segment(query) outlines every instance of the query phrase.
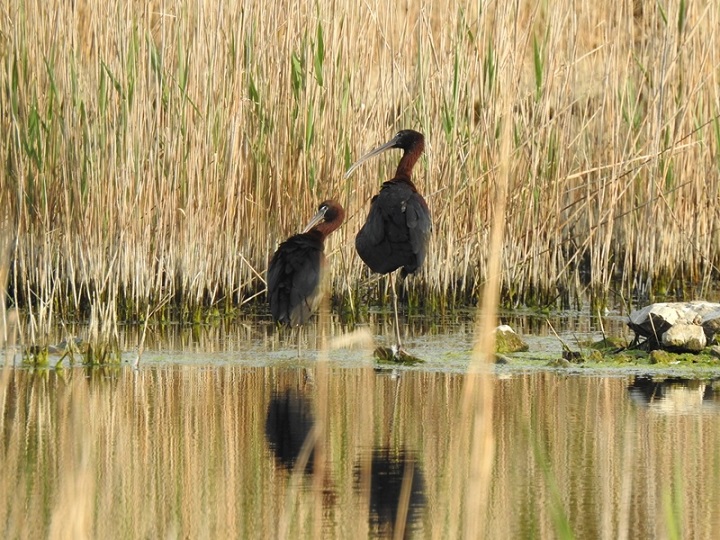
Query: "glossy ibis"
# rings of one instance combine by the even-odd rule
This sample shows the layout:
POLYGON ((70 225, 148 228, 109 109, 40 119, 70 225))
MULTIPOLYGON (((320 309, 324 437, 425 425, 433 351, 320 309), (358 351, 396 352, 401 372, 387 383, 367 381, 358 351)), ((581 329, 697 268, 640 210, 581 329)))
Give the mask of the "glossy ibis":
POLYGON ((317 308, 321 299, 321 276, 325 265, 324 244, 326 237, 340 226, 344 219, 345 211, 340 204, 332 200, 327 200, 320 204, 318 211, 301 233, 292 236, 279 245, 269 264, 267 275, 268 297, 272 316, 278 322, 293 327, 304 324, 310 318, 317 308))
POLYGON ((414 273, 423 265, 432 228, 430 213, 426 202, 412 181, 412 170, 424 150, 424 136, 415 130, 401 130, 389 141, 366 154, 351 166, 345 174, 346 178, 361 164, 370 158, 392 148, 402 149, 404 153, 397 167, 395 175, 391 180, 384 182, 379 193, 373 197, 366 222, 357 234, 355 243, 358 254, 372 271, 382 274, 390 274, 393 295, 398 349, 401 350, 401 343, 397 307, 397 297, 393 272, 401 267, 401 278, 414 273))

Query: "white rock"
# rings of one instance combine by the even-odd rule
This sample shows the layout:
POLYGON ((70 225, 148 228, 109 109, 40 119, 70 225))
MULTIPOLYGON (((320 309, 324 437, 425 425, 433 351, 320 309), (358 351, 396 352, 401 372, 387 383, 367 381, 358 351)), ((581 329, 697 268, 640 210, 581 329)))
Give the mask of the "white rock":
POLYGON ((640 335, 655 339, 675 325, 681 324, 702 326, 707 337, 712 337, 720 327, 720 304, 702 301, 687 302, 659 303, 649 305, 639 310, 634 311, 630 314, 628 325, 640 335))
POLYGON ((705 348, 707 341, 703 327, 695 324, 686 324, 680 323, 673 326, 663 333, 661 343, 665 347, 684 350, 692 352, 699 352, 705 348))

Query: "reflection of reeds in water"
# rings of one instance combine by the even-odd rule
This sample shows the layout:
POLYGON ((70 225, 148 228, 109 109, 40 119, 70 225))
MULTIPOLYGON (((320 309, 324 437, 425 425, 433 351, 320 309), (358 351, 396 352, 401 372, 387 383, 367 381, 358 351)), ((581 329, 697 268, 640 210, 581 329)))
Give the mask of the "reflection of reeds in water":
MULTIPOLYGON (((281 523, 288 536, 368 537, 372 507, 362 486, 362 467, 374 448, 390 448, 388 455, 411 454, 423 476, 425 505, 410 528, 424 537, 444 538, 460 536, 469 506, 449 504, 474 481, 468 452, 458 460, 455 431, 450 428, 462 409, 463 376, 405 371, 399 379, 367 370, 328 368, 326 422, 323 436, 325 468, 318 487, 312 475, 301 475, 293 488, 292 472, 280 467, 265 437, 267 411, 275 392, 290 389, 315 402, 318 393, 299 370, 228 368, 176 367, 151 369, 54 373, 13 370, 1 389, 0 516, 5 537, 218 537, 277 537, 281 523)), ((627 396, 627 382, 622 379, 585 379, 547 374, 494 380, 493 428, 495 448, 480 536, 485 538, 556 537, 564 521, 578 538, 664 537, 675 527, 688 537, 711 538, 716 528, 714 510, 720 502, 715 448, 720 444, 720 419, 716 416, 658 414, 652 408, 636 406, 627 396)))

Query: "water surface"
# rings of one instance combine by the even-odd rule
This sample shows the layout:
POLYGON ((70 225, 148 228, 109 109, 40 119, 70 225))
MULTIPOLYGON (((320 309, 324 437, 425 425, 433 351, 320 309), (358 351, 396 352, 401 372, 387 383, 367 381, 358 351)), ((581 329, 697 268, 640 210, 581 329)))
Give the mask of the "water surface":
MULTIPOLYGON (((325 369, 232 365, 173 365, 110 369, 53 371, 7 370, 3 376, 0 510, 3 514, 4 537, 199 537, 388 537, 401 519, 409 536, 445 538, 458 536, 472 499, 465 499, 471 474, 469 452, 460 442, 466 426, 459 422, 464 375, 419 369, 394 374, 365 367, 339 367, 330 362, 325 369)), ((491 423, 495 447, 487 500, 480 509, 486 538, 553 537, 566 528, 582 538, 664 537, 680 531, 682 537, 711 538, 718 529, 720 420, 718 391, 712 382, 672 380, 665 384, 642 377, 587 377, 550 372, 509 373, 491 376, 494 399, 491 423)))
POLYGON ((249 320, 230 324, 150 329, 143 341, 139 329, 127 327, 119 337, 124 359, 120 367, 34 370, 19 366, 17 353, 0 377, 1 478, 0 505, 5 538, 67 537, 140 538, 414 537, 452 538, 475 526, 485 538, 555 537, 570 534, 580 538, 714 537, 720 523, 716 509, 720 503, 720 384, 712 380, 687 380, 672 372, 652 377, 638 371, 572 371, 547 368, 547 354, 559 354, 562 344, 626 331, 621 317, 599 321, 571 317, 551 322, 521 317, 511 321, 532 347, 521 367, 493 365, 481 397, 492 397, 476 417, 464 415, 463 397, 475 328, 470 318, 458 317, 451 324, 412 319, 403 326, 408 348, 427 362, 412 368, 378 370, 370 354, 374 343, 391 344, 392 324, 382 317, 350 329, 332 319, 323 333, 313 324, 303 332, 299 358, 296 334, 278 334, 267 321, 249 320), (488 458, 487 476, 478 476, 477 464, 488 458))

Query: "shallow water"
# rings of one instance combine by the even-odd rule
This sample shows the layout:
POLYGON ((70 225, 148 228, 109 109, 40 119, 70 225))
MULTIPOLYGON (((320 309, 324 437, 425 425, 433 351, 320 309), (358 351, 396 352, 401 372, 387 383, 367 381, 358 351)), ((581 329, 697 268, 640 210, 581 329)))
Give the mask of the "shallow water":
MULTIPOLYGON (((196 326, 168 325, 152 327, 143 335, 143 328, 136 326, 122 327, 118 337, 123 363, 134 365, 139 361, 140 365, 192 364, 213 365, 238 364, 259 366, 276 365, 312 366, 326 342, 330 360, 344 367, 360 367, 372 362, 367 350, 377 346, 391 346, 395 342, 393 316, 387 312, 370 314, 363 322, 352 325, 343 323, 335 316, 329 318, 323 336, 318 324, 310 324, 300 331, 300 352, 298 356, 298 336, 295 331, 277 330, 268 317, 252 317, 196 326)), ((561 353, 564 344, 576 349, 582 341, 601 340, 604 334, 625 338, 629 342, 632 337, 626 325, 624 316, 615 313, 601 319, 589 317, 586 313, 566 312, 547 317, 531 313, 514 313, 501 317, 501 323, 510 325, 530 345, 529 359, 542 359, 542 365, 547 362, 548 354, 561 353)), ((465 373, 474 343, 474 311, 467 311, 439 317, 412 317, 402 322, 403 344, 408 351, 425 361, 423 369, 465 373)), ((50 343, 86 338, 87 328, 81 325, 65 324, 57 335, 50 337, 50 343)), ((15 366, 22 363, 21 354, 15 354, 11 361, 15 366)), ((60 360, 60 354, 51 354, 50 363, 60 360)))
MULTIPOLYGON (((322 386, 300 367, 174 366, 71 371, 62 377, 56 372, 9 371, 3 385, 2 503, 4 537, 42 537, 55 533, 94 537, 316 537, 360 537, 389 535, 403 508, 410 533, 417 536, 446 538, 459 535, 466 512, 464 500, 470 477, 469 450, 459 446, 458 420, 464 376, 451 373, 405 371, 399 376, 366 368, 329 368, 322 386), (317 436, 318 452, 302 452, 309 434, 317 436), (325 432, 313 432, 322 416, 325 432)), ((683 537, 711 538, 718 525, 719 486, 720 398, 711 383, 674 380, 667 386, 636 377, 587 377, 540 373, 493 376, 494 403, 492 425, 495 446, 488 501, 481 510, 487 538, 554 537, 566 527, 582 538, 663 537, 680 530, 683 537)))
MULTIPOLYGON (((613 372, 584 374, 543 368, 495 366, 488 380, 493 399, 483 418, 492 442, 491 467, 478 495, 472 449, 482 447, 469 435, 472 421, 463 418, 463 392, 472 341, 472 323, 459 321, 449 330, 427 324, 408 327, 408 348, 428 361, 420 367, 375 371, 363 331, 342 343, 348 329, 338 326, 328 332, 328 354, 316 353, 322 339, 309 328, 298 360, 295 335, 281 336, 261 324, 164 330, 147 337, 137 370, 131 367, 138 354, 130 346, 138 336, 125 334, 126 361, 118 368, 49 370, 5 369, 1 382, 0 508, 4 537, 243 538, 309 537, 346 538, 389 537, 404 530, 406 536, 442 538, 461 537, 469 516, 479 518, 478 528, 486 538, 556 537, 568 531, 581 538, 714 537, 720 523, 717 507, 720 502, 720 387, 712 381, 689 381, 674 377, 662 382, 634 374, 613 372)), ((556 326, 561 339, 596 335, 598 330, 583 322, 583 327, 556 326)), ((533 349, 561 347, 556 337, 523 331, 533 349)), ((373 335, 382 342, 386 327, 378 324, 373 335)))

